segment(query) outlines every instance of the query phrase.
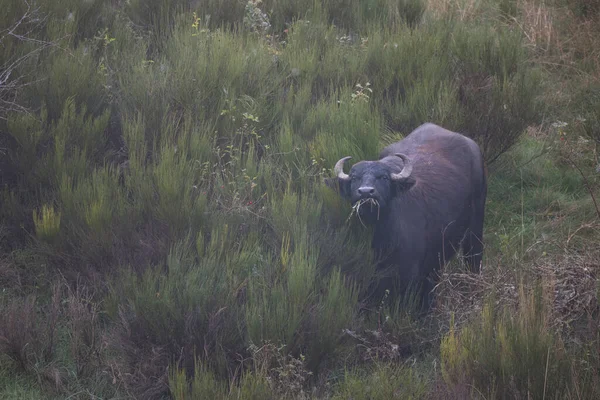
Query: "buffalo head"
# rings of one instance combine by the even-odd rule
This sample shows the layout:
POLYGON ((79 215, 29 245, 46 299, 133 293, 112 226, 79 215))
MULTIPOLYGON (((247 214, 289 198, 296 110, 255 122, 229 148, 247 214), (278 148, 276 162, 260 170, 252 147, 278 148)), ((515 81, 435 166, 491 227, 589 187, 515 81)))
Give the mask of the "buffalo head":
POLYGON ((403 190, 414 181, 411 177, 412 169, 412 161, 405 155, 397 152, 395 156, 387 157, 378 161, 362 161, 354 165, 348 174, 344 173, 344 163, 352 157, 344 157, 335 164, 334 171, 336 175, 341 195, 350 200, 353 206, 362 218, 366 217, 367 221, 377 218, 386 213, 389 204, 399 191, 403 190))

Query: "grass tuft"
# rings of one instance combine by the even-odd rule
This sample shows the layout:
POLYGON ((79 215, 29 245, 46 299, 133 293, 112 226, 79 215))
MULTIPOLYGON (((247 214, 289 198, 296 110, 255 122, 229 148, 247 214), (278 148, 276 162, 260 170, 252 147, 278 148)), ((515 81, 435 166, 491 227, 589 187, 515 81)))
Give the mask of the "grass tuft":
POLYGON ((0 394, 47 397, 218 398, 437 398, 447 389, 450 397, 484 397, 596 398, 597 390, 597 294, 596 253, 599 228, 597 218, 598 65, 597 10, 590 2, 519 0, 427 0, 169 1, 163 0, 38 2, 6 0, 0 20, 0 385, 15 388, 0 394), (349 216, 380 206, 370 200, 351 206, 323 182, 339 158, 376 159, 380 149, 428 120, 470 136, 484 148, 489 174, 483 274, 458 273, 453 262, 442 274, 431 314, 419 316, 411 296, 372 304, 370 293, 382 277, 371 248, 372 228, 349 216), (545 277, 540 294, 534 289, 540 275, 545 277))

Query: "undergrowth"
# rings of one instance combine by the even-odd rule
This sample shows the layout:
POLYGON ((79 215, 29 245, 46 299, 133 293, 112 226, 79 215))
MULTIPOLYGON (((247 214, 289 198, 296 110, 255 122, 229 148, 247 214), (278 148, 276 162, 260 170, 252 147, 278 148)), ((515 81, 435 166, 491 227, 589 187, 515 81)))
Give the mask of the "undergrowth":
POLYGON ((6 0, 0 23, 0 398, 35 398, 413 398, 476 397, 593 398, 598 394, 598 310, 594 256, 598 237, 597 174, 599 50, 595 37, 598 8, 584 1, 408 0, 247 1, 38 1, 6 0), (457 276, 452 264, 443 270, 434 311, 419 317, 409 299, 387 297, 374 304, 369 290, 378 279, 368 231, 350 213, 350 207, 322 183, 340 156, 351 155, 354 161, 376 158, 380 149, 428 120, 471 137, 484 149, 489 175, 484 272, 478 277, 457 276), (569 304, 573 279, 587 289, 569 304), (551 324, 568 308, 571 319, 551 324), (576 35, 575 24, 584 28, 585 35, 576 35))

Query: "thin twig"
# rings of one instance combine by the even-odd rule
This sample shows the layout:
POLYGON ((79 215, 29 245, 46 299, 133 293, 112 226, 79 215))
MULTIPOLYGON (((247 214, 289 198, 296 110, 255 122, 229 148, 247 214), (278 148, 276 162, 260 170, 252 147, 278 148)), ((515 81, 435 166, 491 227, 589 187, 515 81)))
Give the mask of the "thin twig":
POLYGON ((567 247, 568 246, 570 242, 577 233, 583 229, 588 228, 593 228, 595 224, 591 223, 586 223, 588 224, 583 224, 576 229, 572 234, 570 234, 566 242, 567 247))

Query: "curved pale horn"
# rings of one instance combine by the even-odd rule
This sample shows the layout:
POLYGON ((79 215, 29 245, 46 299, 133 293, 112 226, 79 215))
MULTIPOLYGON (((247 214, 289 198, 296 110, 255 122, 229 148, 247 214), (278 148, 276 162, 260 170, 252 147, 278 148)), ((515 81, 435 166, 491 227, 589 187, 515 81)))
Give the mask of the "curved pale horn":
POLYGON ((404 164, 402 171, 398 173, 394 173, 390 174, 392 180, 398 181, 399 180, 404 180, 410 176, 412 172, 413 167, 412 162, 409 157, 401 153, 395 153, 395 155, 403 160, 404 164))
POLYGON ((345 162, 353 157, 348 156, 341 159, 335 164, 334 171, 338 178, 342 180, 350 180, 350 179, 349 175, 345 174, 343 170, 345 162))

